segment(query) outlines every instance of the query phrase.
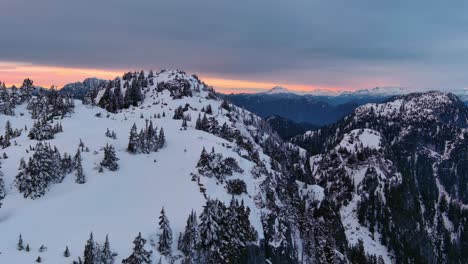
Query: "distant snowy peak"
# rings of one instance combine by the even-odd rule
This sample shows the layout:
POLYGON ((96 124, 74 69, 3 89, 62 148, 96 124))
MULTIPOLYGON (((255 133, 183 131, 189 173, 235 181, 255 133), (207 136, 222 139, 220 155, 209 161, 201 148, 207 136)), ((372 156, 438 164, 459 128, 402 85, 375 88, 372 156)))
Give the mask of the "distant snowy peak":
POLYGON ((368 89, 363 89, 355 91, 346 91, 341 93, 341 95, 348 95, 353 96, 353 95, 357 96, 361 95, 362 96, 383 96, 402 95, 407 94, 411 92, 411 91, 405 88, 399 87, 374 87, 376 88, 368 89))
POLYGON ((302 93, 305 95, 322 96, 337 96, 341 94, 341 92, 339 91, 334 90, 320 89, 315 89, 310 91, 304 92, 302 93))
POLYGON ((284 87, 280 86, 276 86, 274 87, 264 93, 268 94, 278 94, 293 93, 292 91, 284 87))
POLYGON ((434 91, 423 93, 416 93, 394 97, 388 101, 383 103, 372 103, 366 104, 355 109, 354 114, 354 118, 359 120, 367 117, 374 116, 387 119, 396 119, 410 121, 438 120, 445 122, 454 122, 465 127, 467 123, 468 112, 462 101, 454 95, 450 93, 446 93, 434 91), (455 118, 455 120, 448 120, 448 116, 455 118))

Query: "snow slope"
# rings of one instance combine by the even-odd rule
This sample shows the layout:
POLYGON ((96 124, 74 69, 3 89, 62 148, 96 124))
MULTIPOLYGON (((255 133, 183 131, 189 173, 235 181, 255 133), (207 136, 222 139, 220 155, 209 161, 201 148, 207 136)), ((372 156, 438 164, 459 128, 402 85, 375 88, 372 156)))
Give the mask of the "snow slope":
MULTIPOLYGON (((60 152, 75 155, 80 138, 91 151, 82 153, 84 171, 88 182, 82 185, 74 183, 74 173, 67 175, 63 183, 53 185, 46 195, 36 200, 24 199, 13 184, 18 171, 20 157, 29 157, 33 152, 26 153, 26 149, 37 142, 28 139, 26 132, 14 140, 18 143, 2 150, 9 158, 1 162, 8 193, 0 210, 0 263, 32 263, 40 255, 45 263, 70 263, 83 253, 85 243, 92 231, 97 242, 104 243, 105 235, 109 235, 112 250, 118 252, 116 264, 131 253, 133 238, 140 232, 150 240, 155 238, 158 230, 157 219, 163 206, 170 221, 174 236, 173 252, 177 253, 176 247, 178 234, 184 229, 186 219, 193 208, 200 214, 205 201, 196 182, 191 180, 191 173, 196 172, 195 167, 203 147, 210 150, 213 146, 217 153, 222 153, 224 157, 234 157, 247 174, 234 173, 231 178, 242 178, 246 181, 248 193, 239 196, 251 210, 251 222, 262 239, 263 233, 260 222, 260 210, 255 205, 252 198, 257 192, 259 178, 254 180, 249 173, 254 163, 239 156, 233 149, 230 142, 205 132, 194 129, 196 118, 200 109, 210 103, 219 122, 231 123, 220 108, 221 100, 205 99, 206 93, 202 91, 195 96, 172 100, 167 90, 146 98, 142 106, 111 114, 100 108, 82 104, 76 100, 75 113, 61 120, 64 132, 56 134, 54 139, 47 142, 58 147, 60 152), (133 155, 126 151, 130 127, 136 122, 138 129, 144 127, 146 118, 152 120, 154 125, 165 128, 166 147, 155 153, 133 155), (121 169, 115 172, 98 173, 96 169, 103 156, 102 148, 106 142, 115 146, 121 169), (180 130, 181 120, 172 120, 174 108, 190 103, 192 119, 187 130, 180 130), (16 245, 20 233, 25 243, 30 245, 32 252, 16 251, 16 245), (116 140, 104 136, 107 128, 116 131, 116 140), (66 245, 70 248, 71 258, 65 259, 62 255, 66 245), (43 244, 49 249, 45 252, 38 253, 38 248, 43 244), (166 117, 154 118, 154 114, 164 113, 166 117), (101 113, 102 117, 97 117, 96 113, 101 113)), ((9 120, 14 128, 32 127, 33 121, 24 105, 15 108, 16 117, 0 115, 0 125, 9 120)), ((202 177, 208 196, 228 203, 231 197, 214 179, 202 177)), ((153 251, 153 261, 159 260, 159 255, 155 247, 147 244, 153 251)), ((240 127, 246 131, 248 127, 240 127)))

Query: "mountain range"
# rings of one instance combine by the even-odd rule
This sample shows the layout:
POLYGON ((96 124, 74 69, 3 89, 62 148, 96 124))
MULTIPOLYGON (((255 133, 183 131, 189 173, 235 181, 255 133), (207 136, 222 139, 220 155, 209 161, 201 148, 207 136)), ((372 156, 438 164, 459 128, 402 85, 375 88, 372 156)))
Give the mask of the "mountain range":
MULTIPOLYGON (((365 89, 352 92, 348 91, 341 92, 325 90, 317 90, 308 92, 298 91, 293 91, 283 87, 277 86, 265 92, 250 94, 228 94, 223 96, 238 106, 253 112, 264 118, 273 115, 289 119, 297 123, 305 122, 318 126, 329 125, 352 113, 355 108, 366 103, 373 103, 382 102, 393 96, 408 94, 409 90, 398 87, 376 87, 372 89, 365 89)), ((464 90, 460 89, 453 92, 463 101, 468 105, 468 90, 464 90)))
POLYGON ((179 70, 129 72, 110 81, 95 81, 69 86, 69 91, 43 90, 33 94, 33 81, 26 81, 20 88, 0 88, 0 122, 6 125, 0 130, 1 162, 0 187, 0 263, 11 263, 117 263, 465 263, 468 258, 468 107, 454 94, 435 91, 392 96, 365 103, 358 103, 344 112, 323 110, 332 109, 332 104, 310 101, 308 96, 280 92, 251 95, 220 95, 196 76, 179 70), (308 105, 317 106, 316 114, 328 116, 322 127, 304 132, 287 140, 281 138, 272 126, 285 132, 299 129, 277 115, 263 118, 234 99, 247 100, 249 106, 261 107, 262 102, 288 112, 283 100, 301 103, 305 112, 308 105), (83 89, 87 90, 79 101, 76 94, 83 89))

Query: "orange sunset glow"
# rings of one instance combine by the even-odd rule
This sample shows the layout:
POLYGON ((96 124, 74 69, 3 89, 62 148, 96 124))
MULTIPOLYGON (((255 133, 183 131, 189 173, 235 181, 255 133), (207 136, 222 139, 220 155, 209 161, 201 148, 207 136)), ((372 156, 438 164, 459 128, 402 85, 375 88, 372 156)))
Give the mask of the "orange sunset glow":
MULTIPOLYGON (((108 70, 104 69, 65 67, 42 65, 37 65, 29 63, 15 62, 0 62, 0 81, 5 82, 7 86, 15 85, 19 86, 25 78, 29 78, 33 80, 35 85, 46 87, 50 87, 54 85, 60 88, 66 84, 83 80, 90 77, 95 77, 105 79, 112 79, 120 75, 124 72, 129 71, 129 69, 112 69, 108 70)), ((215 87, 217 91, 223 92, 248 93, 255 92, 261 89, 269 89, 275 86, 283 86, 295 91, 309 91, 318 89, 334 91, 343 90, 338 87, 315 86, 311 85, 298 84, 278 83, 258 81, 233 79, 203 75, 199 74, 203 81, 209 85, 215 87)))

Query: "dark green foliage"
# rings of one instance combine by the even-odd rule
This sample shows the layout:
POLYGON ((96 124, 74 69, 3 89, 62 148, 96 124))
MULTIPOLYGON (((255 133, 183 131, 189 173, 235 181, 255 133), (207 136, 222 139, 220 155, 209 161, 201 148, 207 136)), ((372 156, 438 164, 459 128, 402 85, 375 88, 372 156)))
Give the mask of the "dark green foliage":
POLYGON ((140 232, 133 242, 134 245, 133 252, 130 256, 122 261, 123 264, 137 264, 150 263, 151 259, 150 257, 152 253, 153 252, 147 251, 144 248, 146 241, 143 237, 142 239, 141 233, 140 232))
POLYGON ((240 179, 233 179, 235 180, 230 180, 226 181, 226 185, 227 191, 229 194, 235 195, 239 195, 243 193, 247 193, 247 189, 246 185, 244 181, 240 179))
POLYGON ((100 164, 101 166, 110 170, 111 171, 115 171, 119 169, 119 166, 117 162, 118 162, 119 158, 117 158, 114 147, 112 145, 106 144, 106 145, 103 150, 104 150, 104 157, 100 164))

